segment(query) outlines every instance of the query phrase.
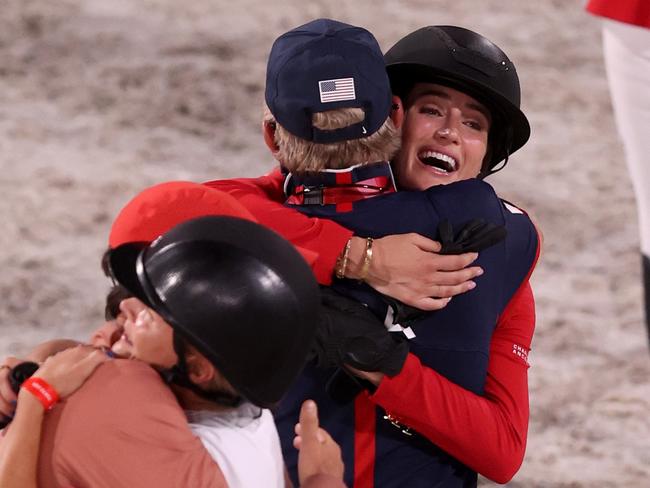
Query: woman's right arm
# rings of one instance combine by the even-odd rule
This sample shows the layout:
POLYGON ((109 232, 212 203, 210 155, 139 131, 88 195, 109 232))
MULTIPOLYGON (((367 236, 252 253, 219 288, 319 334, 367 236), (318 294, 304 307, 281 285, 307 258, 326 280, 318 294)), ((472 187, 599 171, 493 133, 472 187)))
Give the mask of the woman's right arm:
POLYGON ((529 366, 527 357, 534 330, 535 320, 534 299, 530 285, 527 281, 517 292, 500 318, 491 341, 488 371, 483 396, 477 395, 455 384, 435 371, 423 365, 415 355, 410 354, 402 370, 397 376, 382 378, 372 399, 401 421, 480 474, 499 483, 507 483, 521 466, 525 452, 529 413, 527 372, 529 366))
MULTIPOLYGON (((4 488, 37 488, 37 466, 43 418, 46 414, 44 406, 36 396, 22 387, 19 393, 15 416, 0 444, 0 485, 4 488)), ((45 361, 32 377, 41 379, 51 386, 61 398, 65 398, 79 388, 98 366, 109 359, 104 353, 96 349, 85 347, 75 347, 55 355, 45 361)))

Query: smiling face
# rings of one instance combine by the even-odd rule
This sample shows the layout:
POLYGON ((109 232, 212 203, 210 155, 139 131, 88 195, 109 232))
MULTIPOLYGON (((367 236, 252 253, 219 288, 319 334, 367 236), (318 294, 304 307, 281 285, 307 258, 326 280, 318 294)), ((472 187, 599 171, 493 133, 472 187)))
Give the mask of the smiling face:
POLYGON ((475 177, 479 174, 487 149, 488 133, 490 128, 491 120, 488 110, 475 99, 455 89, 432 83, 418 83, 412 89, 406 101, 406 113, 403 128, 402 147, 393 164, 395 174, 400 188, 411 190, 422 190, 435 185, 446 184, 475 177))
POLYGON ((114 352, 116 346, 130 352, 130 357, 143 361, 153 366, 164 368, 170 368, 176 364, 178 359, 173 346, 173 329, 161 316, 136 298, 129 298, 120 302, 120 311, 125 317, 123 335, 113 348, 114 352))

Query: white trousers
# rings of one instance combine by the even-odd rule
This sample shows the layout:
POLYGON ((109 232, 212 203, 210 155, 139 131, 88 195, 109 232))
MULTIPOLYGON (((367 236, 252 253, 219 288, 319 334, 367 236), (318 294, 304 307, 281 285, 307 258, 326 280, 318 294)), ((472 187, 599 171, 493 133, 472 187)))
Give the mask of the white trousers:
POLYGON ((641 250, 645 256, 650 256, 650 29, 604 19, 603 24, 603 42, 605 62, 616 122, 624 147, 627 164, 633 185, 638 208, 641 250))

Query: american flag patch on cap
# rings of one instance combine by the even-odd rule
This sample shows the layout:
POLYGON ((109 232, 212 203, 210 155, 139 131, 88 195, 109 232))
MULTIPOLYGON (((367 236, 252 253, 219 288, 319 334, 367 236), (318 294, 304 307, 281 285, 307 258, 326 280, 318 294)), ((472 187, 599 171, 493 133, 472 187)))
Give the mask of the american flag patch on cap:
POLYGON ((347 100, 355 100, 356 98, 354 82, 354 78, 341 78, 343 79, 324 80, 318 82, 319 86, 320 99, 321 103, 333 102, 347 100))

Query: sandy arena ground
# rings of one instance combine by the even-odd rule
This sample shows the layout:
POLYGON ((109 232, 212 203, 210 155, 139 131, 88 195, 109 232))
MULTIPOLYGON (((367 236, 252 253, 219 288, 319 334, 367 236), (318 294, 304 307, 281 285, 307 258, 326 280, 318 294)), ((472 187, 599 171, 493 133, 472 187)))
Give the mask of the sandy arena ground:
POLYGON ((131 195, 147 185, 170 179, 200 180, 260 174, 273 165, 258 131, 266 56, 272 40, 282 31, 316 17, 329 16, 371 28, 385 49, 408 31, 427 24, 460 24, 480 31, 501 45, 517 64, 523 88, 523 106, 533 125, 533 140, 513 157, 509 168, 490 180, 503 195, 537 215, 545 234, 545 253, 533 279, 538 305, 538 321, 530 374, 532 411, 527 455, 523 466, 509 487, 647 487, 650 474, 650 361, 642 320, 637 229, 633 196, 613 121, 602 63, 598 20, 582 12, 580 0, 426 0, 331 2, 321 1, 125 0, 2 0, 0 11, 0 218, 0 297, 0 355, 17 354, 35 342, 58 335, 83 339, 99 321, 107 285, 98 268, 112 218, 131 195))

